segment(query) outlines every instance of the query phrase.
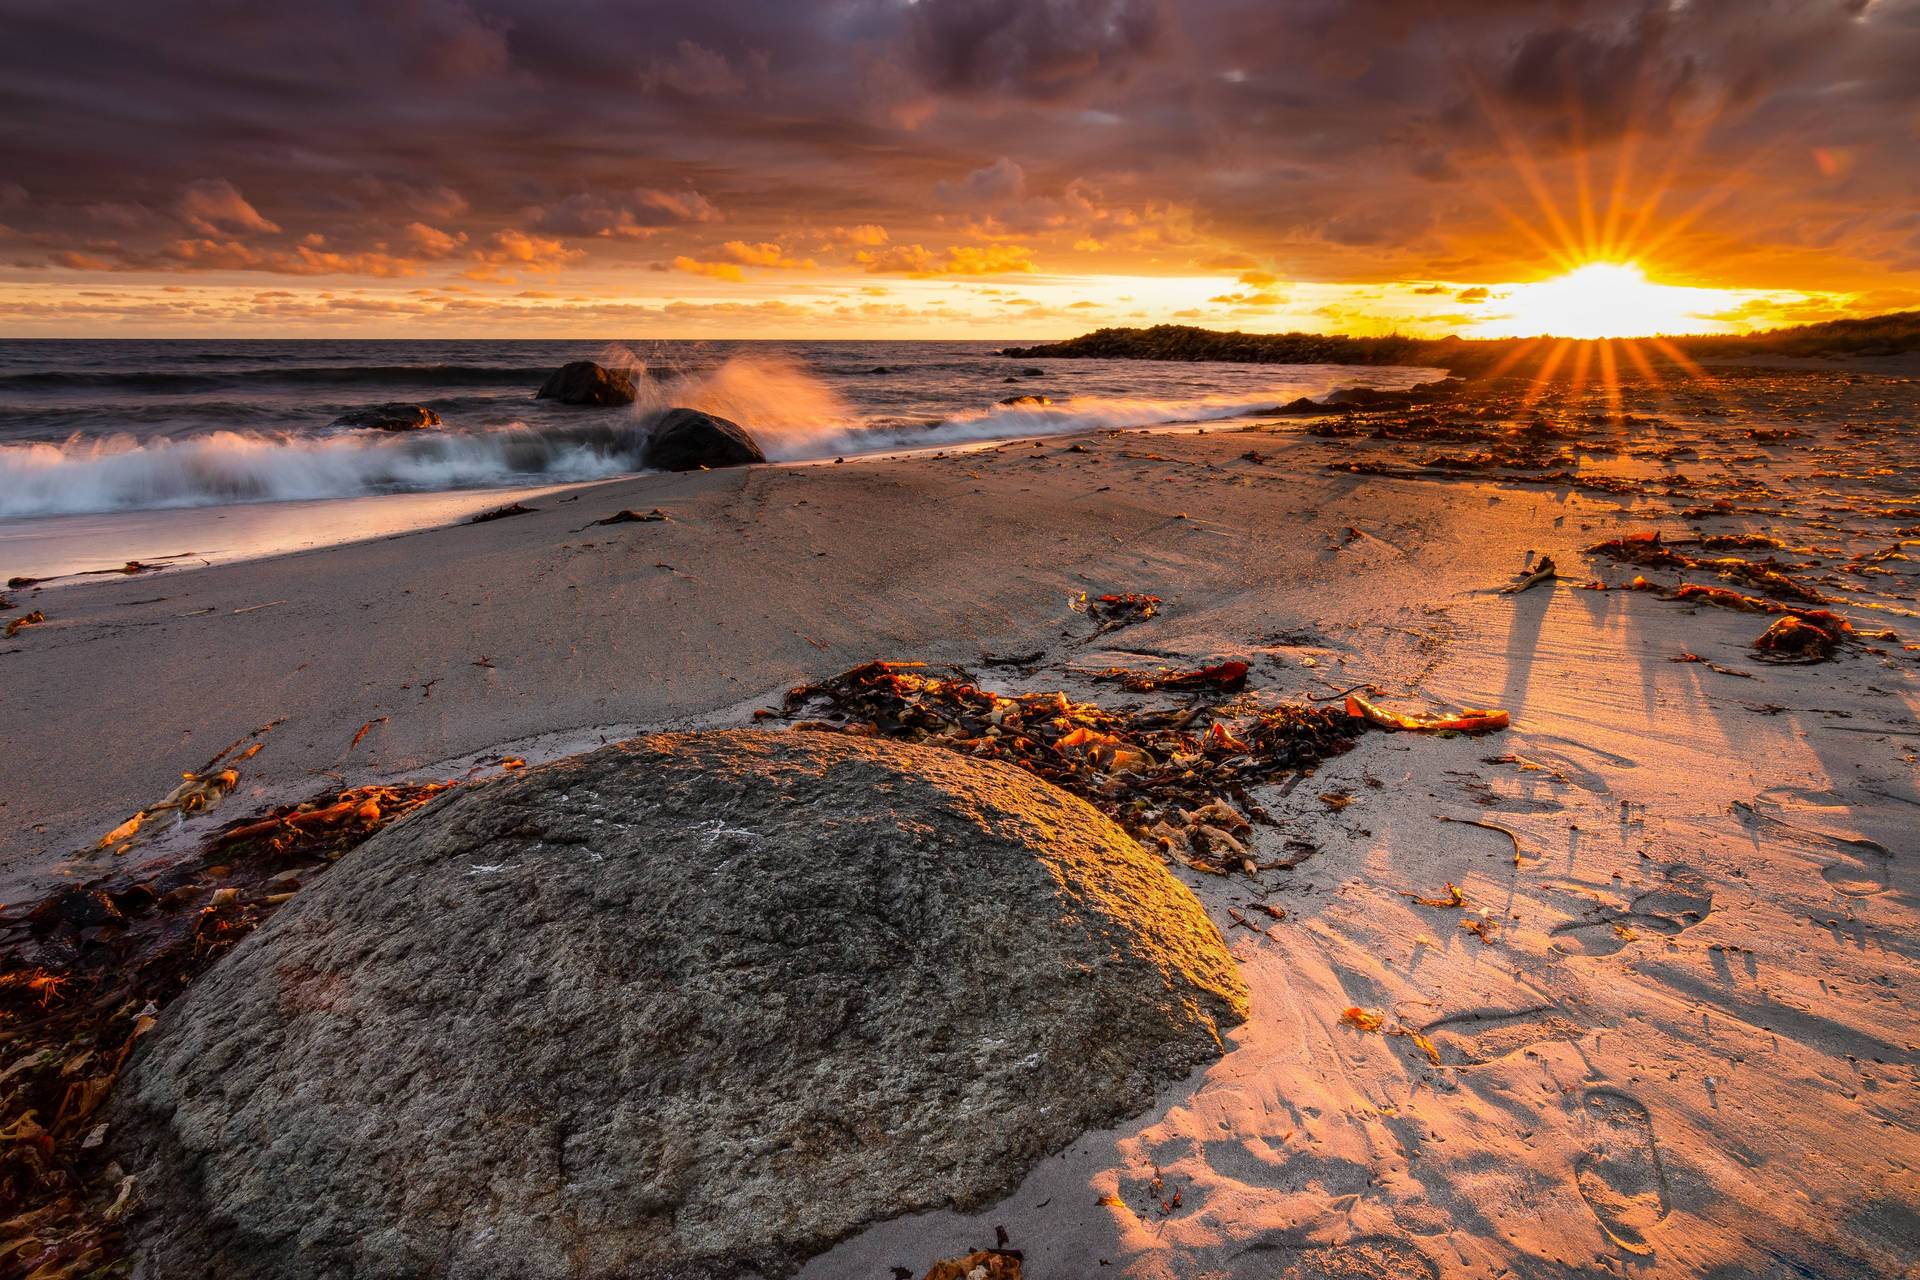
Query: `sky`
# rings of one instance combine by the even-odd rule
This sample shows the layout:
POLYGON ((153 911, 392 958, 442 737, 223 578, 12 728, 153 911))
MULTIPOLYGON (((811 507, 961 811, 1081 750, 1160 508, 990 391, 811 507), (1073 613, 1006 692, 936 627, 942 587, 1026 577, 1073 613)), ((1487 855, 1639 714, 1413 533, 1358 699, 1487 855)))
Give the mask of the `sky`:
POLYGON ((0 0, 0 336, 1051 338, 1108 326, 1172 322, 1259 331, 1504 335, 1553 326, 1584 281, 1619 287, 1614 310, 1666 330, 1747 328, 1920 307, 1920 0, 713 0, 675 4, 602 0, 0 0), (1625 264, 1563 284, 1554 279, 1594 262, 1625 264))

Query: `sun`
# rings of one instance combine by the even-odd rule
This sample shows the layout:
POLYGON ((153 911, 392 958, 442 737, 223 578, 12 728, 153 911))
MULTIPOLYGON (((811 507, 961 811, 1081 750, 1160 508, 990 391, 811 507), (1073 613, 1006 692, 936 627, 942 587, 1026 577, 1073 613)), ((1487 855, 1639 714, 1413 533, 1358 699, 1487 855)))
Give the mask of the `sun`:
POLYGON ((1498 294, 1500 310, 1475 327, 1477 335, 1487 337, 1548 335, 1575 339, 1628 338, 1730 331, 1736 327, 1720 317, 1737 301, 1721 290, 1665 285, 1650 280, 1638 262, 1590 261, 1557 277, 1535 283, 1512 285, 1498 294))

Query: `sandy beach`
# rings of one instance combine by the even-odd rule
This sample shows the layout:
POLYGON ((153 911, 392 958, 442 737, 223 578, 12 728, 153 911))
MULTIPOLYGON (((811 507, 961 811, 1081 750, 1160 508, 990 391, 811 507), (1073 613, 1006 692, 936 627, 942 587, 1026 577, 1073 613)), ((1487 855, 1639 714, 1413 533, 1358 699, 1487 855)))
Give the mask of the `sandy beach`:
MULTIPOLYGON (((5 899, 13 902, 101 865, 65 862, 233 740, 272 724, 221 809, 140 853, 161 856, 222 821, 333 786, 489 775, 508 757, 537 763, 648 729, 750 725, 789 688, 877 658, 955 665, 1002 691, 1057 690, 1112 705, 1168 702, 1092 681, 1096 671, 1246 660, 1259 698, 1328 700, 1357 685, 1396 710, 1504 707, 1514 727, 1485 737, 1374 733, 1312 776, 1260 796, 1281 824, 1256 838, 1311 849, 1292 869, 1229 879, 1176 865, 1240 960, 1253 1008, 1225 1057, 1119 1130, 1086 1135, 987 1212, 885 1222, 812 1261, 805 1276, 884 1276, 1008 1238, 1032 1276, 1890 1276, 1920 1268, 1920 1026, 1913 868, 1920 691, 1914 595, 1914 383, 1865 361, 1860 371, 1732 373, 1709 384, 1629 388, 1625 407, 1553 392, 1537 406, 1579 429, 1571 481, 1519 483, 1496 461, 1437 465, 1417 409, 1063 436, 944 454, 639 477, 541 496, 527 514, 248 562, 7 591, 46 619, 1 644, 5 899), (1862 633, 1831 662, 1797 667, 1758 663, 1750 646, 1769 619, 1605 586, 1714 579, 1616 562, 1587 548, 1656 530, 1683 552, 1702 534, 1760 533, 1862 633), (1102 634, 1082 614, 1086 594, 1148 592, 1164 602, 1149 621, 1102 634), (1503 595, 1544 554, 1561 579, 1503 595), (667 520, 598 526, 617 511, 659 508, 667 520), (1351 1007, 1426 1039, 1365 1029, 1351 1007)), ((1473 401, 1439 410, 1454 427, 1472 421, 1473 401)))

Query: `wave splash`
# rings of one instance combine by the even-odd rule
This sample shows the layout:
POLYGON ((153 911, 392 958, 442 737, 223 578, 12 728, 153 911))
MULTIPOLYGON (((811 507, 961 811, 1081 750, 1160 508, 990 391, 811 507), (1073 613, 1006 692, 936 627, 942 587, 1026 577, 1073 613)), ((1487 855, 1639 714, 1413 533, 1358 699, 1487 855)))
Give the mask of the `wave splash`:
MULTIPOLYGON (((652 422, 669 407, 688 406, 737 421, 750 430, 773 460, 794 461, 885 449, 930 448, 996 439, 1236 417, 1274 403, 1274 398, 1212 397, 1179 401, 1088 397, 1047 405, 994 406, 921 423, 880 425, 858 419, 829 386, 790 361, 738 357, 706 373, 636 378, 640 399, 628 410, 590 412, 560 423, 398 433, 346 430, 315 433, 220 430, 190 436, 140 439, 124 434, 72 438, 63 443, 0 443, 0 517, 34 516, 583 482, 637 472, 652 422)), ((607 361, 641 368, 643 363, 615 349, 607 361)))

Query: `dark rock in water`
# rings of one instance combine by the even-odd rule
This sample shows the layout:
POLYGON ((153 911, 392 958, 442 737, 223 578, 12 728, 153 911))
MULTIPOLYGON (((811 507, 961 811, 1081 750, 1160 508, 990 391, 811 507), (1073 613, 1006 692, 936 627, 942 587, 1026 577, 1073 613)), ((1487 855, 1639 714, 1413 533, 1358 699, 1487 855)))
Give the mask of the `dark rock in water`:
POLYGON ((1002 383, 1019 383, 1019 378, 1012 376, 1007 376, 1002 379, 1002 383))
POLYGON ((893 372, 892 368, 885 366, 876 366, 870 370, 870 373, 876 375, 889 374, 893 372))
POLYGON ((1030 378, 1047 376, 1045 370, 1037 367, 1029 367, 1021 370, 1021 376, 1030 378))
POLYGON ((330 426, 393 431, 407 431, 441 427, 442 421, 436 412, 424 406, 395 403, 364 408, 348 412, 335 419, 330 426))
POLYGON ((942 750, 827 733, 733 731, 649 736, 454 792, 376 835, 234 949, 162 1015, 122 1076, 108 1139, 142 1189, 133 1242, 155 1276, 284 1276, 777 1277, 867 1224, 908 1213, 988 1205, 1077 1135, 1151 1107, 1157 1087, 1218 1056, 1220 1030, 1245 1018, 1245 992, 1215 926, 1164 866, 1092 807, 1023 771, 942 750))
POLYGON ((590 361, 575 361, 567 364, 548 377, 536 394, 536 398, 556 399, 565 404, 607 407, 630 404, 637 398, 630 374, 625 370, 609 369, 590 361))
POLYGON ((1054 403, 1048 396, 1027 394, 1002 399, 999 404, 1005 406, 1031 405, 1036 406, 1047 405, 1054 403))
POLYGON ((1350 412, 1353 406, 1331 403, 1324 403, 1305 397, 1301 397, 1270 411, 1276 415, 1302 416, 1324 414, 1344 414, 1350 412))
POLYGON ((763 450, 746 430, 730 420, 687 408, 673 408, 652 425, 642 458, 642 465, 653 470, 686 471, 706 467, 713 468, 767 461, 763 450))

